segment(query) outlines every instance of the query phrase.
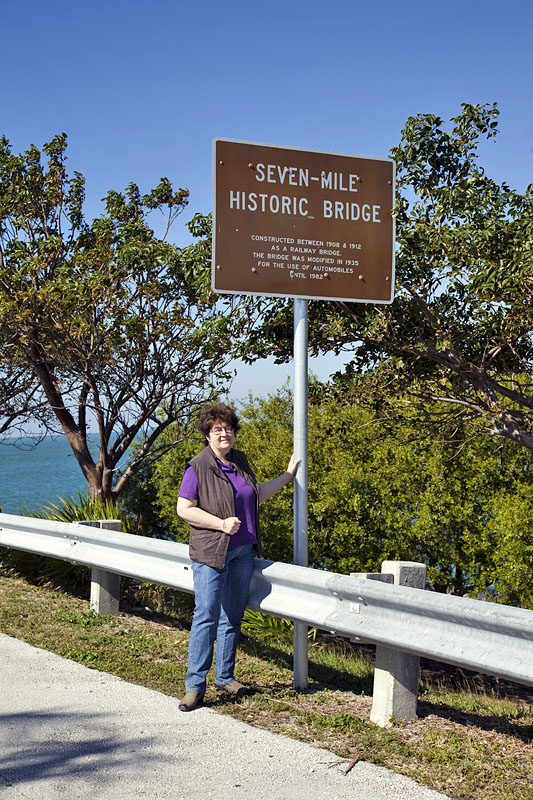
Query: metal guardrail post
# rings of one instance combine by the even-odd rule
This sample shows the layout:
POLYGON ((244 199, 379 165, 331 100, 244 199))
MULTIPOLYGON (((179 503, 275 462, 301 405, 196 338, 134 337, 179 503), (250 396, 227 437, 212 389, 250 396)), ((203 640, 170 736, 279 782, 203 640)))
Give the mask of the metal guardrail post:
MULTIPOLYGON (((373 700, 370 720, 381 727, 390 727, 392 719, 407 720, 417 718, 416 714, 419 678, 420 657, 377 644, 374 677, 373 700)), ((408 586, 412 588, 424 589, 425 584, 426 568, 424 564, 412 562, 394 561, 383 561, 381 573, 393 575, 395 585, 408 586)))
MULTIPOLYGON (((94 566, 91 569, 91 580, 90 609, 101 615, 109 615, 118 616, 119 612, 120 590, 120 575, 94 566)), ((94 520, 92 521, 84 521, 79 524, 102 529, 112 530, 122 532, 122 524, 120 520, 94 520)))

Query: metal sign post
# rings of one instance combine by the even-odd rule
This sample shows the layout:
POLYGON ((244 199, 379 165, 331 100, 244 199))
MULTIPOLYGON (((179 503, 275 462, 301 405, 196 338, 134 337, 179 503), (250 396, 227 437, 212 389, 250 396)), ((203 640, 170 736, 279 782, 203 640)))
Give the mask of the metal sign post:
MULTIPOLYGON (((294 453, 303 460, 295 480, 294 519, 294 564, 308 566, 307 528, 308 522, 307 406, 308 334, 307 299, 338 300, 367 303, 392 303, 394 296, 394 224, 395 168, 393 160, 292 148, 226 139, 215 139, 213 143, 213 207, 212 289, 222 294, 245 294, 294 298, 294 453)), ((294 681, 297 688, 306 688, 308 680, 307 651, 308 643, 306 623, 294 623, 294 681)))
MULTIPOLYGON (((294 564, 301 566, 308 566, 308 391, 308 301, 295 298, 294 303, 294 421, 294 452, 296 457, 302 460, 294 482, 294 564)), ((306 623, 294 622, 294 683, 296 688, 303 689, 308 687, 308 627, 306 623)))

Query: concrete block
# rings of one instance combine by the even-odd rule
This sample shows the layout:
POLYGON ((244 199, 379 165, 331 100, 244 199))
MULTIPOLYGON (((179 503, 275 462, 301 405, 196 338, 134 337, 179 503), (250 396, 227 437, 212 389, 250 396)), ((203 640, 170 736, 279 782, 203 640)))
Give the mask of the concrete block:
POLYGON ((376 657, 374 677, 373 702, 370 717, 371 721, 383 727, 390 727, 392 719, 407 720, 417 718, 416 710, 419 676, 419 657, 379 645, 376 648, 376 657))
POLYGON ((97 613, 103 615, 111 615, 118 616, 119 612, 120 592, 120 575, 96 567, 92 567, 91 574, 91 585, 90 608, 97 613))
MULTIPOLYGON (((120 594, 120 575, 96 567, 92 567, 91 572, 91 583, 90 608, 97 613, 103 615, 111 615, 118 616, 119 612, 120 594)), ((120 532, 122 529, 122 524, 120 520, 89 520, 79 523, 88 526, 103 529, 111 530, 120 532)))
MULTIPOLYGON (((370 717, 371 721, 383 727, 391 726, 393 719, 405 720, 416 719, 416 713, 420 660, 417 656, 379 645, 377 645, 374 678, 373 703, 370 717)), ((424 589, 425 584, 426 568, 424 564, 404 561, 383 561, 382 572, 393 576, 394 584, 413 588, 424 589)))
POLYGON ((386 574, 392 574, 394 584, 414 588, 424 589, 425 585, 426 570, 426 566, 422 563, 407 561, 384 561, 382 564, 382 572, 386 574))

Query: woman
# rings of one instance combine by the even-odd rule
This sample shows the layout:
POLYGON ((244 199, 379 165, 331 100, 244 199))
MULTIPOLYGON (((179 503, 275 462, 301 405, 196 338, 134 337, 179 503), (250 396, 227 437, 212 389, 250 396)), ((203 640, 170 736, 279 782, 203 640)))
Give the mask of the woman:
POLYGON ((286 472, 273 480, 259 485, 245 455, 233 447, 240 424, 235 412, 225 404, 217 404, 207 408, 199 418, 198 427, 206 439, 206 447, 188 463, 181 483, 177 505, 177 514, 190 525, 189 551, 192 564, 195 594, 195 608, 189 642, 188 669, 185 680, 186 693, 179 706, 181 711, 190 711, 201 705, 206 688, 206 677, 212 663, 214 643, 216 637, 215 685, 233 697, 243 695, 247 689, 234 678, 235 655, 253 570, 253 548, 261 553, 258 505, 275 494, 295 476, 301 459, 291 458, 286 472))

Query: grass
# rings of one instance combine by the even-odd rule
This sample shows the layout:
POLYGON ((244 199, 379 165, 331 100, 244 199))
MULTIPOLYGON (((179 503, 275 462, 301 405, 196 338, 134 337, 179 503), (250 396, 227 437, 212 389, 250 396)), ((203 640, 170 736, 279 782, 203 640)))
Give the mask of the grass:
MULTIPOLYGON (((309 645, 309 689, 303 693, 293 690, 291 639, 284 630, 262 632, 249 627, 243 637, 238 653, 237 676, 251 687, 250 694, 236 702, 219 696, 210 683, 205 704, 250 724, 328 749, 345 762, 347 771, 358 759, 384 766, 459 800, 533 800, 533 695, 523 688, 422 660, 418 720, 383 729, 370 723, 373 664, 372 649, 353 646, 346 641, 318 635, 309 645)), ((6 573, 0 575, 0 628, 2 632, 94 668, 176 697, 182 694, 186 664, 191 605, 187 596, 173 603, 171 613, 134 609, 117 617, 100 617, 89 611, 87 600, 32 584, 6 573)))

